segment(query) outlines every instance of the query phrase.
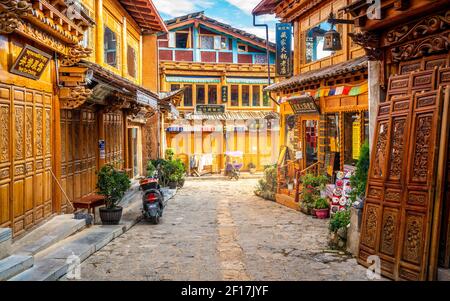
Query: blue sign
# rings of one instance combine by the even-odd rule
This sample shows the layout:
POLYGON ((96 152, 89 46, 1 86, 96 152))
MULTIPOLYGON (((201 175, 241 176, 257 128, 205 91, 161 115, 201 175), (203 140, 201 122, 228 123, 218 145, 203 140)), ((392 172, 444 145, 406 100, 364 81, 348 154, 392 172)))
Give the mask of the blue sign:
POLYGON ((292 76, 293 71, 292 60, 292 25, 289 23, 276 23, 276 45, 277 43, 276 52, 276 75, 278 76, 287 77, 292 76))

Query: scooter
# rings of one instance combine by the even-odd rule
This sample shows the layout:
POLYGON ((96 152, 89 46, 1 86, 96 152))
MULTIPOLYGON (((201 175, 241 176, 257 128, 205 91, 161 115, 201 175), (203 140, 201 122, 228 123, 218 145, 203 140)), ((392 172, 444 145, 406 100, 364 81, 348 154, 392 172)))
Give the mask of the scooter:
POLYGON ((153 178, 147 178, 140 181, 140 188, 144 191, 143 198, 143 208, 142 212, 145 219, 149 221, 153 224, 158 224, 162 216, 165 205, 163 194, 161 190, 157 179, 153 178))

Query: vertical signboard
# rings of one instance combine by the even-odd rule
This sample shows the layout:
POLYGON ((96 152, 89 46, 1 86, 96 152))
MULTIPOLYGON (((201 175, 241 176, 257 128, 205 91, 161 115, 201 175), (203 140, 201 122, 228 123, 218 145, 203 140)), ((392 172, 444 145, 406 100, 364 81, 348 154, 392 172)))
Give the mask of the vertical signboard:
POLYGON ((228 100, 228 86, 222 86, 221 91, 222 89, 221 94, 222 97, 221 98, 223 103, 227 102, 228 100))
POLYGON ((276 52, 276 76, 287 77, 292 76, 293 71, 292 62, 292 25, 289 23, 276 23, 276 45, 277 43, 276 52))

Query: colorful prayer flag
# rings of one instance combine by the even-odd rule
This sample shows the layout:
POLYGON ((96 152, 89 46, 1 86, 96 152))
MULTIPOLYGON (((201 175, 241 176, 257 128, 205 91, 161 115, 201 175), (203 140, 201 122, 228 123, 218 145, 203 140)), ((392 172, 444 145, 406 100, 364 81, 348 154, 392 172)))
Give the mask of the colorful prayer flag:
POLYGON ((334 96, 336 91, 336 89, 337 88, 334 87, 330 88, 328 95, 329 96, 334 96))
POLYGON ((344 86, 344 88, 342 94, 343 95, 349 95, 349 93, 351 89, 351 87, 349 86, 344 86))
POLYGON ((349 93, 350 96, 355 96, 360 94, 360 88, 362 87, 358 86, 356 86, 352 88, 351 89, 349 93))
POLYGON ((342 95, 344 88, 344 86, 338 86, 340 87, 336 87, 335 94, 333 95, 342 95))

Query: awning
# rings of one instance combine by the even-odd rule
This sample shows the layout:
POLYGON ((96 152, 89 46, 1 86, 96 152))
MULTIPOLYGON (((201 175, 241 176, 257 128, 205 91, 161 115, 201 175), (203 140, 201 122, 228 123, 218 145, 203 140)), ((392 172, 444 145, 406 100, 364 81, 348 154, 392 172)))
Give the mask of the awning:
POLYGON ((221 79, 217 77, 203 77, 177 76, 172 76, 168 75, 170 76, 166 76, 166 82, 177 83, 220 83, 221 79))
POLYGON ((158 108, 158 100, 154 97, 152 97, 138 90, 137 93, 137 103, 148 106, 155 110, 159 109, 158 108))
MULTIPOLYGON (((269 84, 269 82, 267 78, 244 78, 230 77, 226 79, 227 84, 250 84, 248 85, 255 84, 269 84)), ((271 83, 273 83, 273 80, 271 80, 271 83)))
POLYGON ((368 63, 368 59, 367 55, 362 57, 358 58, 322 68, 320 69, 309 71, 292 77, 286 80, 273 84, 265 89, 265 91, 275 92, 279 92, 285 90, 302 87, 301 86, 317 80, 325 79, 333 77, 344 74, 367 69, 368 63))
POLYGON ((290 105, 292 109, 295 114, 319 114, 319 108, 315 102, 315 99, 311 96, 307 95, 303 95, 301 96, 296 96, 288 98, 287 101, 290 105))
POLYGON ((240 120, 263 119, 279 119, 279 114, 275 112, 269 111, 265 112, 261 111, 230 111, 223 113, 210 113, 206 114, 200 113, 195 113, 187 114, 185 117, 186 120, 240 120))

